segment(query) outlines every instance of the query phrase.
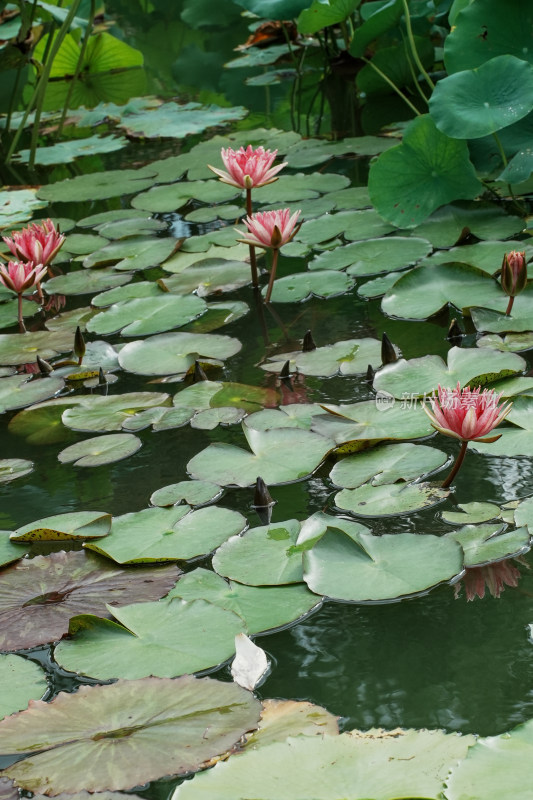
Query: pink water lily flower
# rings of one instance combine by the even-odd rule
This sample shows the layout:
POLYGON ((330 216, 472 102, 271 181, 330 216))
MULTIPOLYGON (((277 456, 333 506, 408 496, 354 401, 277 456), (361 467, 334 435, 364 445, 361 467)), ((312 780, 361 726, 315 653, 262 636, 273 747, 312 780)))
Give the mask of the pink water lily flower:
POLYGON ((273 182, 277 179, 276 175, 288 162, 283 163, 274 167, 272 165, 278 151, 266 150, 261 146, 254 150, 250 144, 245 150, 243 146, 235 152, 232 148, 221 149, 221 157, 227 171, 216 168, 209 165, 208 166, 223 182, 238 188, 249 189, 265 185, 273 182))
POLYGON ((6 288, 10 289, 20 295, 25 291, 36 285, 44 276, 48 269, 40 263, 35 266, 31 261, 27 262, 9 261, 7 265, 0 265, 0 281, 6 288))
POLYGON ((65 240, 65 236, 59 233, 51 220, 48 219, 39 224, 33 223, 26 228, 12 234, 12 238, 2 237, 12 253, 15 257, 41 265, 48 265, 56 255, 65 240))
POLYGON ((296 211, 291 215, 290 209, 283 209, 263 212, 259 212, 245 218, 244 221, 248 229, 248 233, 237 241, 268 249, 278 249, 292 240, 299 229, 297 221, 301 211, 296 211))
MULTIPOLYGON (((445 435, 464 441, 482 441, 485 436, 502 422, 511 409, 512 403, 498 405, 502 394, 497 395, 495 391, 486 389, 481 392, 481 387, 472 390, 468 387, 461 390, 459 382, 454 389, 438 387, 438 397, 429 398, 432 408, 431 413, 425 404, 423 407, 434 428, 445 435)), ((494 437, 490 437, 490 441, 494 441, 494 437)))

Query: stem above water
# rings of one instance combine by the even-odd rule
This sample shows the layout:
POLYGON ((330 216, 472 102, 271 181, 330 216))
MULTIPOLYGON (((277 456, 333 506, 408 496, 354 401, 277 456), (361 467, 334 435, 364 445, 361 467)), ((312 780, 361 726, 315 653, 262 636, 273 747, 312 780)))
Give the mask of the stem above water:
POLYGON ((277 266, 279 250, 278 248, 273 248, 272 264, 270 278, 265 299, 265 303, 269 303, 271 296, 274 283, 277 266))
POLYGON ((458 455, 456 460, 449 474, 443 483, 441 488, 448 488, 451 484, 453 480, 458 472, 463 462, 466 452, 468 444, 468 441, 463 440, 461 443, 461 448, 458 455))
MULTIPOLYGON (((252 284, 254 288, 258 287, 258 276, 256 258, 255 248, 253 245, 249 245, 250 261, 251 272, 252 280, 252 284)), ((252 208, 251 189, 246 188, 246 208, 248 217, 252 217, 252 208)))

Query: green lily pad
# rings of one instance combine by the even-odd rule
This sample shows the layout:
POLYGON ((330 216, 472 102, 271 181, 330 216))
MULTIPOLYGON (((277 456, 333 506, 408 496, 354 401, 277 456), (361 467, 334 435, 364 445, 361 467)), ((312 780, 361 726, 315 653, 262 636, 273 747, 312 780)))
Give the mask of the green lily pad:
POLYGON ((163 297, 164 291, 158 282, 150 281, 137 281, 102 292, 91 299, 91 305, 97 308, 106 308, 118 303, 133 299, 151 297, 163 297))
POLYGON ((12 458, 8 459, 0 459, 0 483, 6 483, 26 475, 32 472, 34 468, 33 462, 28 460, 17 458, 12 458))
POLYGON ((533 720, 529 720, 509 731, 498 736, 480 738, 458 763, 450 764, 451 771, 446 781, 445 795, 448 800, 460 800, 466 796, 471 800, 499 800, 506 795, 514 800, 526 800, 533 777, 533 769, 530 757, 533 745, 533 720))
POLYGON ((474 451, 488 455, 512 457, 522 455, 531 457, 533 453, 533 421, 531 415, 533 408, 533 398, 527 397, 515 399, 511 412, 506 419, 513 426, 507 425, 502 428, 498 428, 498 433, 502 435, 499 440, 491 444, 479 442, 472 442, 470 446, 474 451))
POLYGON ((207 307, 206 313, 184 326, 184 330, 193 333, 209 333, 231 323, 235 322, 248 314, 250 310, 249 306, 245 303, 241 301, 225 301, 223 302, 211 302, 207 307))
POLYGON ((209 678, 197 679, 189 675, 176 680, 149 678, 138 681, 121 681, 107 686, 83 686, 75 693, 60 693, 50 703, 36 702, 26 711, 3 722, 0 728, 1 749, 25 753, 45 748, 43 752, 20 761, 9 769, 17 783, 31 791, 78 792, 81 788, 92 792, 124 789, 172 774, 187 773, 200 768, 209 759, 230 749, 245 732, 256 727, 261 705, 251 693, 232 683, 222 683, 209 678), (166 751, 170 739, 173 743, 171 754, 166 751), (207 725, 211 734, 207 737, 202 736, 207 725), (95 761, 100 765, 98 770, 91 769, 95 761))
POLYGON ((124 117, 118 127, 123 129, 129 134, 133 133, 143 138, 155 138, 168 137, 182 139, 193 134, 197 134, 214 125, 220 125, 244 118, 249 113, 243 106, 233 107, 222 107, 215 105, 204 106, 194 102, 181 105, 174 102, 167 102, 149 112, 131 113, 124 117))
POLYGON ((428 255, 432 248, 428 240, 412 237, 389 237, 356 242, 318 255, 309 265, 310 269, 338 270, 347 267, 347 274, 354 276, 365 276, 402 269, 413 265, 422 258, 428 255))
POLYGON ((69 235, 66 239, 61 250, 62 256, 66 253, 70 255, 85 255, 108 244, 108 239, 100 235, 85 233, 75 233, 69 235))
MULTIPOLYGON (((524 295, 516 296, 511 315, 507 316, 502 310, 495 311, 485 308, 472 308, 472 319, 477 330, 480 331, 487 331, 493 333, 506 333, 513 334, 514 340, 520 334, 527 334, 533 330, 533 320, 531 317, 531 290, 524 295)), ((527 343, 527 336, 525 340, 527 343)))
MULTIPOLYGON (((74 139, 47 146, 39 146, 35 154, 34 163, 44 165, 69 163, 74 162, 76 158, 102 153, 113 152, 121 149, 129 143, 125 137, 109 134, 104 137, 96 135, 82 139, 74 139)), ((30 150, 24 149, 17 152, 17 159, 24 163, 29 162, 30 150)))
POLYGON ((339 445, 338 452, 343 453, 350 453, 365 449, 370 441, 375 443, 381 440, 403 440, 416 439, 429 436, 433 430, 425 413, 422 408, 409 403, 396 403, 391 395, 378 393, 376 400, 336 406, 329 403, 326 408, 333 412, 313 417, 313 429, 334 440, 339 445))
MULTIPOLYGON (((333 239, 341 234, 353 241, 371 239, 391 232, 395 229, 383 221, 373 208, 354 211, 343 211, 333 214, 328 214, 304 223, 297 235, 296 239, 309 245, 315 245, 333 239)), ((317 268, 324 268, 318 265, 317 268)))
POLYGON ((275 523, 250 529, 241 536, 234 536, 219 547, 213 557, 213 567, 218 574, 244 584, 256 586, 276 586, 301 583, 303 579, 301 550, 296 546, 301 524, 296 519, 283 522, 275 523))
POLYGON ((237 205, 229 204, 227 205, 221 205, 210 207, 205 207, 197 208, 185 215, 184 219, 191 222, 200 223, 205 223, 212 222, 219 219, 232 222, 242 217, 243 211, 242 207, 237 205))
POLYGON ((43 359, 48 360, 61 353, 69 352, 72 348, 72 337, 70 332, 60 331, 55 332, 41 331, 21 334, 0 334, 0 365, 16 365, 28 363, 35 363, 37 354, 43 359))
POLYGON ((362 156, 371 156, 376 155, 390 148, 396 143, 388 138, 377 136, 362 136, 358 137, 348 137, 338 142, 309 138, 296 143, 287 151, 286 160, 291 169, 300 169, 318 165, 334 157, 350 154, 362 156))
POLYGON ((380 297, 389 292, 392 287, 397 282, 403 273, 393 272, 368 281, 357 288, 357 295, 366 299, 374 299, 380 297))
POLYGON ((0 658, 0 679, 3 689, 0 705, 0 719, 8 716, 27 707, 29 701, 40 699, 47 690, 48 686, 43 670, 38 664, 14 654, 2 654, 0 658))
POLYGON ((350 181, 346 176, 332 173, 296 173, 289 176, 283 175, 275 182, 254 189, 254 200, 261 205, 275 203, 279 205, 318 197, 318 195, 342 190, 350 185, 350 181))
POLYGON ((349 602, 376 602, 391 601, 426 592, 431 588, 441 583, 450 581, 463 571, 462 550, 454 540, 426 534, 395 533, 375 536, 368 532, 355 531, 351 532, 331 528, 309 549, 304 552, 304 579, 312 591, 334 599, 349 602))
POLYGON ((129 282, 132 278, 131 274, 117 272, 113 269, 109 268, 91 272, 84 270, 75 271, 68 274, 55 277, 47 281, 43 286, 48 293, 56 293, 68 296, 86 294, 90 294, 121 286, 129 282))
MULTIPOLYGON (((249 246, 245 244, 239 243, 232 247, 224 247, 216 245, 212 245, 204 252, 185 252, 179 251, 169 258, 163 265, 164 270, 171 273, 181 273, 192 265, 212 260, 233 262, 236 261, 244 261, 249 258, 249 246)), ((260 252, 257 256, 261 257, 260 252)))
POLYGON ((187 465, 188 472, 194 478, 211 481, 222 486, 233 485, 245 487, 253 484, 259 474, 268 485, 295 482, 313 473, 331 447, 331 441, 320 435, 297 429, 281 429, 262 431, 253 430, 243 425, 244 434, 252 453, 248 452, 239 447, 221 442, 211 444, 191 459, 187 465))
POLYGON ((242 421, 246 415, 244 409, 229 407, 227 408, 222 407, 218 408, 213 408, 198 412, 194 415, 190 421, 191 428, 202 430, 213 430, 219 425, 227 425, 236 424, 242 421))
POLYGON ((524 218, 506 213, 502 208, 491 203, 481 202, 468 203, 463 202, 441 207, 413 231, 416 235, 429 240, 434 247, 447 248, 457 243, 466 227, 473 234, 480 239, 506 239, 521 232, 524 227, 524 218))
POLYGON ((464 504, 458 504, 458 508, 463 510, 459 512, 449 511, 443 511, 441 517, 444 521, 453 524, 475 524, 485 522, 496 519, 500 516, 500 507, 492 503, 486 502, 472 502, 464 504))
POLYGON ((452 347, 448 353, 448 365, 438 356, 430 355, 408 360, 401 359, 382 368, 375 376, 374 387, 377 391, 387 392, 398 398, 410 396, 417 397, 429 396, 440 385, 444 387, 453 387, 459 382, 462 387, 468 385, 476 387, 525 370, 525 361, 519 355, 475 348, 464 348, 452 347))
POLYGON ((131 194, 140 192, 153 185, 155 172, 148 167, 137 170, 127 169, 107 171, 81 175, 44 186, 39 189, 37 193, 38 199, 54 202, 78 202, 99 200, 131 194))
POLYGON ((104 512, 92 511, 82 511, 62 514, 44 518, 21 527, 14 531, 11 535, 11 540, 16 542, 29 541, 45 541, 84 540, 104 537, 108 535, 111 525, 111 515, 104 512))
POLYGON ((176 597, 186 600, 204 599, 221 607, 233 611, 245 620, 249 635, 282 628, 316 610, 321 604, 320 599, 302 584, 296 584, 284 586, 251 586, 226 580, 214 572, 198 568, 183 577, 169 593, 168 598, 176 597))
MULTIPOLYGON (((0 328, 10 327, 16 324, 18 320, 18 300, 16 299, 3 301, 0 305, 0 328)), ((23 317, 31 317, 36 313, 37 309, 35 304, 33 301, 23 300, 22 305, 22 313, 23 317)), ((14 297, 13 293, 9 292, 9 297, 14 297)))
POLYGON ((0 379, 0 413, 9 410, 23 408, 48 399, 52 397, 62 390, 65 384, 63 379, 59 377, 52 377, 31 380, 26 373, 0 379))
POLYGON ((22 558, 27 553, 27 548, 20 545, 13 544, 10 539, 11 531, 4 530, 0 530, 0 566, 10 564, 22 558))
POLYGON ((212 246, 231 247, 235 244, 238 237, 244 235, 246 230, 245 226, 241 225, 234 227, 229 225, 195 236, 190 236, 185 240, 180 248, 182 252, 205 252, 212 246))
POLYGON ((438 130, 429 115, 422 115, 413 120, 406 129, 402 143, 381 154, 370 168, 368 189, 372 201, 379 214, 387 221, 400 228, 414 228, 440 206, 458 199, 472 199, 482 192, 482 185, 477 178, 473 166, 470 161, 466 142, 450 138, 438 130))
POLYGON ((504 253, 513 250, 525 251, 527 260, 533 258, 533 249, 527 240, 507 240, 503 242, 491 239, 472 244, 461 245, 434 253, 431 257, 421 262, 431 266, 443 263, 460 262, 476 267, 489 275, 495 275, 501 268, 501 264, 504 253))
MULTIPOLYGON (((439 731, 399 730, 395 735, 374 731, 365 736, 359 732, 345 732, 338 736, 299 736, 246 752, 237 758, 216 764, 214 768, 183 783, 175 791, 170 800, 205 800, 215 797, 219 800, 242 800, 253 797, 259 800, 296 800, 345 798, 349 800, 412 798, 434 798, 438 796, 450 768, 463 758, 475 740, 473 736, 460 736, 439 731)), ((526 782, 529 778, 530 770, 522 765, 521 772, 526 782)), ((517 792, 516 797, 525 800, 526 796, 517 792)))
MULTIPOLYGON (((321 707, 304 701, 293 701, 268 699, 263 701, 263 708, 258 730, 246 737, 246 743, 243 749, 263 747, 274 742, 285 741, 289 736, 338 735, 338 719, 321 707)), ((289 591, 293 591, 295 587, 289 587, 289 591)))
POLYGON ((330 472, 330 479, 335 486, 351 489, 360 486, 368 481, 374 486, 408 481, 428 474, 437 470, 445 464, 448 459, 446 454, 435 448, 407 443, 402 444, 384 445, 347 457, 338 462, 330 472))
POLYGON ((104 397, 95 395, 81 398, 79 403, 63 412, 62 423, 73 430, 85 432, 99 432, 120 431, 123 423, 139 410, 168 404, 169 395, 161 392, 133 392, 120 395, 104 397))
POLYGON ((464 566, 469 567, 478 567, 500 561, 527 552, 531 546, 530 534, 526 526, 512 531, 504 532, 504 525, 500 523, 489 524, 468 524, 456 531, 452 532, 446 535, 452 538, 460 544, 464 552, 464 566))
POLYGON ((168 185, 160 185, 138 195, 133 199, 132 204, 134 208, 155 213, 165 213, 172 212, 182 207, 193 199, 208 203, 224 203, 233 199, 242 193, 237 188, 214 180, 206 181, 182 181, 168 185))
POLYGON ((243 531, 246 526, 246 519, 238 512, 216 506, 210 506, 193 511, 187 506, 174 505, 170 508, 150 508, 137 512, 129 513, 113 519, 110 533, 105 542, 88 543, 87 547, 122 564, 172 560, 187 560, 208 554, 230 537, 243 531))
POLYGON ((501 337, 496 334, 490 334, 483 336, 476 341, 476 346, 482 348, 486 347, 498 350, 504 352, 518 352, 533 349, 533 332, 529 332, 515 333, 511 333, 503 337, 501 337))
POLYGON ((320 404, 296 403, 282 406, 278 409, 272 408, 266 408, 249 415, 246 420, 247 427, 257 430, 265 431, 277 428, 296 428, 306 430, 310 430, 315 416, 324 412, 320 404))
POLYGON ((89 320, 86 329, 99 335, 104 335, 119 332, 124 336, 141 336, 164 332, 184 325, 206 312, 207 306, 204 300, 195 296, 182 296, 165 293, 157 297, 147 297, 123 301, 113 304, 109 309, 98 314, 89 320))
POLYGON ((133 271, 146 269, 157 266, 166 260, 173 252, 176 246, 176 240, 170 237, 158 238, 151 236, 135 236, 109 243, 91 253, 83 262, 84 268, 91 268, 105 266, 113 264, 115 270, 133 271))
POLYGON ((204 259, 191 265, 175 276, 165 277, 163 281, 170 291, 185 295, 193 291, 200 297, 205 297, 211 294, 232 291, 250 283, 250 268, 248 264, 241 261, 230 261, 226 259, 204 259))
POLYGON ((43 199, 36 197, 36 189, 19 189, 15 190, 0 191, 0 228, 11 226, 29 220, 35 210, 46 206, 47 202, 43 199))
POLYGON ((202 600, 187 601, 175 600, 146 603, 137 603, 118 609, 108 609, 119 622, 106 620, 86 613, 72 619, 69 630, 72 638, 59 644, 55 649, 55 660, 65 669, 103 680, 121 677, 132 679, 153 675, 160 677, 174 677, 216 667, 234 654, 234 637, 245 630, 245 621, 234 613, 202 600), (200 629, 203 636, 197 636, 200 629))
POLYGON ((24 437, 27 443, 33 445, 53 444, 70 440, 74 441, 74 435, 62 423, 61 415, 66 408, 81 403, 81 398, 71 396, 47 401, 20 412, 11 419, 8 426, 8 430, 15 435, 24 437))
POLYGON ((370 363, 373 367, 378 367, 381 363, 381 344, 378 339, 368 338, 339 341, 331 345, 326 345, 307 352, 295 351, 278 354, 261 366, 266 371, 279 373, 287 361, 289 361, 291 372, 296 372, 307 375, 330 377, 337 374, 350 375, 365 373, 370 363))
POLYGON ((144 236, 156 231, 165 230, 168 226, 166 222, 145 216, 140 215, 120 220, 111 221, 97 227, 99 234, 109 240, 118 240, 132 236, 144 236))
MULTIPOLYGON (((119 354, 119 362, 122 368, 135 374, 146 375, 167 375, 185 373, 199 357, 203 360, 224 359, 236 354, 243 346, 237 339, 217 334, 206 334, 180 333, 157 334, 145 340, 136 341, 126 344, 119 354)), ((1 360, 1 335, 0 337, 0 362, 1 360)))
POLYGON ((0 601, 0 618, 2 625, 0 636, 0 649, 5 650, 25 649, 60 639, 67 633, 70 617, 81 613, 92 613, 106 617, 116 605, 124 605, 139 600, 154 600, 169 592, 180 572, 174 565, 148 569, 142 568, 127 570, 85 551, 52 553, 48 556, 37 556, 32 559, 24 559, 3 570, 2 577, 4 592, 0 601))
MULTIPOLYGON (((113 209, 88 216, 81 219, 76 222, 76 226, 81 228, 90 227, 98 228, 98 226, 109 224, 115 222, 124 221, 133 219, 138 220, 141 216, 137 210, 133 209, 127 209, 120 208, 113 209)), ((148 214, 142 218, 146 221, 151 218, 148 214)))
POLYGON ((110 434, 85 440, 69 446, 58 454, 58 458, 61 463, 71 463, 79 467, 95 467, 113 463, 127 458, 138 450, 142 445, 141 440, 132 434, 110 434))
POLYGON ((365 484, 354 489, 344 489, 336 494, 334 498, 335 505, 340 509, 360 516, 371 517, 389 516, 405 514, 431 507, 443 501, 449 495, 449 490, 444 490, 437 486, 427 483, 397 484, 365 484))
MULTIPOLYGON (((272 302, 301 302, 309 299, 313 296, 322 298, 326 298, 337 296, 351 290, 354 280, 344 273, 327 271, 316 271, 291 275, 279 278, 275 281, 272 296, 272 302)), ((261 293, 266 294, 266 287, 261 293)))
POLYGON ((159 507, 166 507, 185 503, 190 506, 194 507, 206 505, 219 499, 222 494, 221 488, 216 484, 203 481, 194 481, 183 481, 163 487, 157 490, 151 495, 150 500, 151 505, 159 507))

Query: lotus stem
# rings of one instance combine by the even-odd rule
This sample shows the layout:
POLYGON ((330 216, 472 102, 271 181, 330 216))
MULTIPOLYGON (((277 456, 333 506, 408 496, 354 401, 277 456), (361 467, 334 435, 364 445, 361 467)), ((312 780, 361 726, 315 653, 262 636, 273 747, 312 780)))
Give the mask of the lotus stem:
MULTIPOLYGON (((257 269, 255 248, 253 245, 249 245, 250 261, 252 284, 254 288, 258 288, 258 274, 257 269)), ((251 189, 247 188, 246 191, 246 209, 248 217, 252 217, 252 208, 251 189)))
POLYGON ((449 474, 443 483, 442 486, 443 489, 448 488, 451 484, 459 470, 463 462, 466 452, 468 444, 468 440, 463 440, 461 443, 461 448, 458 455, 456 460, 449 474))
POLYGON ((22 299, 23 301, 22 293, 18 293, 18 317, 19 329, 20 333, 25 333, 26 329, 24 324, 22 310, 22 299))
POLYGON ((508 305, 505 313, 508 317, 509 316, 511 315, 511 311, 514 303, 514 296, 510 296, 509 299, 508 305))
POLYGON ((279 249, 277 248, 273 248, 272 264, 270 278, 265 298, 265 302, 269 304, 272 292, 276 273, 278 259, 279 249))

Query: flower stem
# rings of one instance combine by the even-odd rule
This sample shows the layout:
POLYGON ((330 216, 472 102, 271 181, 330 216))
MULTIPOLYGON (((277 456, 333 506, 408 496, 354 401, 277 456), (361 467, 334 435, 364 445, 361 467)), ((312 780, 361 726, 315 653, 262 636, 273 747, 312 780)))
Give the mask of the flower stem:
MULTIPOLYGON (((251 274, 252 280, 252 284, 254 288, 258 287, 258 276, 257 269, 255 248, 253 245, 249 245, 250 259, 251 274)), ((251 217, 252 213, 252 208, 251 189, 246 188, 246 208, 248 217, 251 217)))
POLYGON ((509 299, 508 305, 505 313, 506 313, 507 316, 510 316, 514 301, 514 296, 510 296, 509 299))
POLYGON ((265 303, 269 303, 271 296, 274 283, 277 265, 279 250, 278 248, 273 248, 272 264, 270 278, 265 299, 265 303))
POLYGON ((23 321, 22 306, 22 293, 18 293, 18 317, 19 329, 20 333, 25 333, 26 329, 23 321))
POLYGON ((468 441, 463 440, 461 443, 461 448, 458 455, 456 460, 449 474, 443 483, 441 488, 448 488, 451 484, 462 464, 465 456, 468 444, 468 441))

